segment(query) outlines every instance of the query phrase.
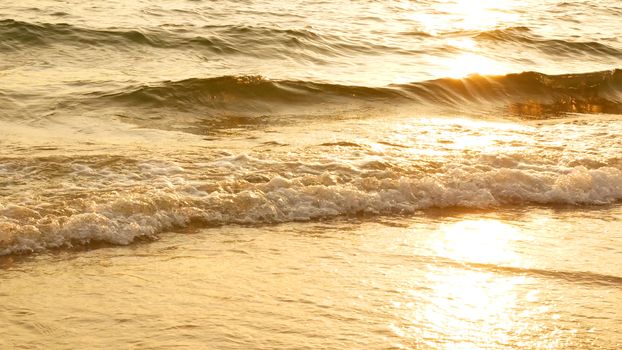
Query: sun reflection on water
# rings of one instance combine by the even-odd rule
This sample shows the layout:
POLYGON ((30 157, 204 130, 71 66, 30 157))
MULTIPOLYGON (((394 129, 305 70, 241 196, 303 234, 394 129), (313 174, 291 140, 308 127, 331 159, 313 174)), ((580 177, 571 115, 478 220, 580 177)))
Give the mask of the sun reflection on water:
POLYGON ((476 53, 463 53, 452 57, 438 60, 437 59, 439 68, 436 74, 440 76, 455 78, 462 78, 473 74, 488 75, 501 75, 509 72, 509 69, 502 64, 495 60, 476 53))
POLYGON ((460 78, 473 74, 490 75, 505 74, 512 70, 508 67, 503 65, 498 61, 484 55, 474 39, 469 36, 476 32, 483 32, 511 26, 520 19, 518 8, 519 2, 510 0, 502 1, 494 1, 448 0, 439 2, 432 11, 422 12, 415 4, 411 5, 411 20, 421 26, 420 30, 434 36, 445 38, 444 42, 447 46, 456 49, 457 53, 451 57, 439 60, 438 54, 430 58, 430 65, 436 65, 440 68, 434 74, 438 76, 460 78))
POLYGON ((489 263, 500 264, 517 263, 519 260, 519 256, 512 248, 512 241, 517 239, 520 233, 519 230, 514 227, 495 220, 471 220, 467 221, 463 221, 442 227, 440 236, 435 243, 434 247, 438 256, 449 258, 457 261, 475 263, 489 263))
POLYGON ((428 277, 431 282, 431 298, 422 311, 422 316, 427 323, 422 336, 426 344, 435 348, 450 349, 475 349, 484 347, 493 348, 492 344, 507 345, 511 343, 514 331, 517 327, 515 313, 517 308, 518 294, 515 287, 520 281, 515 278, 501 278, 492 272, 474 271, 451 268, 430 269, 428 277))
MULTIPOLYGON (((516 278, 501 277, 492 272, 455 268, 435 268, 430 271, 429 277, 433 282, 433 297, 425 312, 431 323, 431 329, 449 336, 442 345, 445 349, 469 349, 478 348, 477 344, 484 342, 488 343, 507 344, 512 330, 514 328, 512 314, 517 301, 517 293, 514 286, 518 282, 516 278)), ((519 233, 516 228, 495 220, 469 220, 441 227, 441 233, 434 247, 438 256, 466 263, 500 263, 518 259, 517 254, 513 251, 511 243, 519 233)))
POLYGON ((453 0, 441 2, 438 9, 453 16, 462 18, 454 22, 453 25, 457 25, 463 30, 484 30, 493 28, 503 23, 517 20, 519 17, 517 13, 513 12, 517 5, 517 1, 509 0, 481 0, 477 1, 469 0, 453 0))
POLYGON ((417 11, 417 3, 407 2, 402 8, 411 8, 412 12, 410 18, 424 25, 422 29, 431 34, 435 35, 460 31, 480 31, 493 29, 503 24, 511 23, 521 19, 517 9, 521 2, 510 0, 482 0, 478 1, 466 0, 447 0, 439 1, 434 7, 434 11, 424 12, 417 11))
POLYGON ((431 156, 454 155, 458 152, 482 152, 482 154, 501 154, 505 152, 514 152, 522 149, 534 141, 530 135, 531 127, 514 123, 487 121, 462 118, 457 116, 451 119, 447 118, 428 118, 420 117, 407 119, 396 128, 400 132, 395 132, 385 141, 406 146, 404 151, 416 156, 431 156))
POLYGON ((520 337, 520 330, 526 327, 522 318, 517 315, 520 293, 516 286, 525 282, 522 276, 504 276, 485 269, 469 268, 468 263, 493 264, 502 264, 519 260, 511 244, 520 233, 516 228, 496 220, 468 220, 441 227, 439 235, 433 237, 432 248, 440 259, 438 264, 431 265, 426 275, 431 290, 424 305, 417 312, 417 318, 426 322, 420 329, 416 330, 419 341, 432 348, 443 349, 470 349, 511 347, 520 337))

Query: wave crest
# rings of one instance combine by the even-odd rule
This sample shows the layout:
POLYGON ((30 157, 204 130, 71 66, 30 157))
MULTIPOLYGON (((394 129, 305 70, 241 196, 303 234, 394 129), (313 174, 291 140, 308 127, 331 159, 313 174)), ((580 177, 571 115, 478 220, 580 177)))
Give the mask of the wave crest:
POLYGON ((179 111, 202 112, 218 114, 258 115, 296 109, 303 106, 316 106, 320 113, 328 107, 352 106, 382 107, 387 105, 409 107, 414 105, 458 108, 471 107, 504 107, 510 113, 532 117, 547 117, 569 112, 582 113, 599 113, 622 114, 622 70, 617 70, 578 74, 551 75, 535 72, 528 72, 498 76, 485 76, 475 75, 462 79, 442 79, 376 88, 372 87, 340 85, 302 81, 270 80, 259 76, 233 76, 165 82, 152 86, 129 87, 119 92, 93 94, 94 102, 99 100, 128 107, 169 108, 179 111))

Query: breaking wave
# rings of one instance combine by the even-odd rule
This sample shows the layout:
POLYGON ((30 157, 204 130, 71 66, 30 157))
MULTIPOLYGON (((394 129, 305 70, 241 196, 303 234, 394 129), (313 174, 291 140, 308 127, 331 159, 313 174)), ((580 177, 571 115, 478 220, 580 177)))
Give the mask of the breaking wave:
MULTIPOLYGON (((177 228, 218 226, 232 224, 256 225, 327 219, 346 216, 406 215, 430 208, 496 208, 501 206, 550 205, 599 205, 615 203, 622 200, 622 170, 616 165, 587 168, 583 166, 542 171, 498 166, 457 166, 441 174, 409 173, 397 168, 372 166, 359 168, 336 162, 332 164, 290 163, 288 172, 269 171, 271 166, 282 166, 270 161, 243 155, 223 158, 204 165, 206 174, 194 175, 175 165, 138 164, 137 174, 116 173, 119 179, 110 180, 111 172, 108 168, 98 170, 82 164, 54 163, 55 171, 71 175, 83 187, 39 195, 46 200, 19 199, 15 193, 0 204, 0 255, 38 251, 47 249, 100 242, 125 245, 137 239, 153 237, 165 231, 177 228), (216 169, 236 175, 223 178, 204 179, 216 169), (117 185, 112 187, 93 183, 102 179, 117 185), (251 172, 233 170, 241 166, 259 169, 251 172), (134 178, 141 178, 133 183, 127 182, 134 178)), ((46 163, 40 158, 37 163, 46 163)))

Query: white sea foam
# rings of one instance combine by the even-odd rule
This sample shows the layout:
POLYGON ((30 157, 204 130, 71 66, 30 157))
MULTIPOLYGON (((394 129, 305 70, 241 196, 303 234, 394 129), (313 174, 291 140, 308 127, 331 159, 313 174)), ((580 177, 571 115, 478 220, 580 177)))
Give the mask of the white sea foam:
MULTIPOLYGON (((251 183, 243 179, 225 179, 213 183, 197 181, 160 181, 161 188, 134 187, 128 190, 108 193, 100 196, 92 194, 84 198, 63 201, 54 204, 67 206, 59 210, 52 210, 40 205, 0 205, 0 254, 31 251, 96 241, 125 245, 140 237, 154 236, 163 231, 191 225, 261 224, 311 220, 358 214, 411 214, 423 209, 453 207, 478 208, 492 208, 505 205, 543 204, 548 205, 589 205, 613 203, 622 199, 622 170, 608 166, 592 169, 580 166, 563 170, 543 171, 488 167, 482 171, 465 165, 454 168, 446 173, 426 175, 420 177, 403 174, 398 170, 384 172, 383 176, 372 176, 378 172, 359 172, 358 176, 349 181, 339 180, 339 173, 326 171, 314 176, 308 173, 287 177, 277 175, 262 183, 251 183)), ((151 176, 179 175, 181 168, 165 165, 158 169, 153 169, 151 176)), ((246 156, 219 161, 235 167, 238 162, 253 163, 253 159, 246 156)), ((266 164, 265 159, 256 164, 266 164)))
POLYGON ((195 152, 196 146, 168 151, 166 147, 158 147, 159 153, 147 154, 128 147, 118 150, 107 150, 103 155, 88 153, 84 155, 24 154, 0 160, 0 255, 99 242, 127 245, 140 237, 152 237, 164 231, 191 226, 205 227, 232 224, 256 225, 360 215, 413 215, 424 209, 453 207, 495 209, 503 206, 548 205, 578 206, 611 204, 622 200, 622 146, 615 137, 622 131, 622 124, 617 120, 580 119, 540 125, 478 121, 456 118, 412 118, 364 123, 357 121, 312 126, 323 129, 309 133, 309 127, 284 129, 279 144, 293 145, 263 150, 265 141, 273 141, 274 134, 265 133, 252 140, 200 152, 195 152), (355 137, 344 137, 342 128, 348 128, 355 137))

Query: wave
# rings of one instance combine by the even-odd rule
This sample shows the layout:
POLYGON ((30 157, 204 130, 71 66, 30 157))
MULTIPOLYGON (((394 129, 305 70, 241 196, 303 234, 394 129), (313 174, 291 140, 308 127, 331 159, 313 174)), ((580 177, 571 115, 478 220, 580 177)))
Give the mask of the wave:
POLYGON ((238 51, 224 41, 214 38, 192 37, 187 38, 171 36, 166 37, 164 33, 151 33, 139 30, 129 30, 117 29, 103 30, 82 28, 63 23, 50 23, 36 24, 9 19, 0 21, 0 48, 8 51, 30 46, 41 46, 57 44, 63 44, 83 46, 94 46, 109 45, 118 48, 124 48, 130 46, 141 45, 162 48, 199 47, 219 53, 234 53, 238 51))
POLYGON ((162 49, 193 49, 220 55, 233 54, 240 54, 253 57, 294 57, 319 62, 322 56, 331 57, 363 52, 400 52, 405 50, 364 41, 358 42, 332 35, 321 35, 307 29, 289 29, 242 25, 227 25, 196 27, 163 26, 150 29, 127 29, 123 28, 95 29, 84 28, 64 23, 44 23, 38 24, 7 19, 0 21, 0 50, 10 51, 22 49, 26 47, 40 47, 58 44, 77 46, 110 46, 111 48, 132 50, 139 46, 145 46, 162 49), (307 54, 306 50, 314 54, 307 54))
POLYGON ((622 287, 622 277, 613 275, 603 274, 585 271, 564 271, 516 267, 492 265, 493 264, 467 263, 466 266, 487 270, 498 273, 534 276, 544 278, 551 278, 560 280, 575 284, 599 285, 609 287, 622 287))
MULTIPOLYGON (((321 57, 335 57, 362 54, 389 54, 412 55, 426 54, 426 51, 386 44, 366 38, 356 36, 346 37, 328 33, 319 33, 307 28, 287 28, 246 25, 207 25, 202 27, 171 25, 164 24, 155 28, 111 28, 103 29, 87 28, 65 23, 34 23, 8 19, 0 20, 0 50, 11 51, 32 47, 43 47, 58 44, 83 47, 88 46, 109 46, 115 49, 133 50, 138 46, 145 46, 163 49, 193 49, 220 55, 237 54, 254 57, 270 58, 279 57, 293 57, 322 63, 321 57)), ((511 27, 475 33, 467 32, 450 33, 454 35, 461 34, 473 35, 480 43, 493 42, 517 43, 522 47, 531 47, 553 56, 593 55, 606 56, 618 58, 622 57, 622 50, 605 44, 593 41, 573 41, 543 38, 533 34, 528 27, 511 27)), ((401 33, 406 36, 434 37, 424 32, 413 31, 401 33)), ((453 50, 452 46, 443 46, 442 50, 453 50)))
MULTIPOLYGON (((142 238, 153 238, 162 232, 177 228, 219 226, 232 224, 257 225, 326 219, 347 216, 405 215, 431 208, 496 208, 502 206, 549 205, 600 205, 616 203, 622 200, 622 170, 615 165, 590 168, 579 166, 567 169, 549 169, 545 171, 487 166, 456 165, 450 172, 438 174, 410 173, 391 166, 354 168, 346 163, 317 163, 289 162, 286 176, 274 171, 273 167, 283 167, 282 162, 242 155, 225 157, 203 164, 206 174, 193 174, 174 164, 127 163, 124 159, 97 161, 90 166, 61 159, 36 158, 36 166, 12 166, 8 160, 1 169, 7 174, 15 173, 17 184, 25 177, 16 170, 22 167, 30 174, 31 181, 49 182, 49 175, 38 174, 45 169, 71 177, 71 183, 81 183, 81 187, 39 195, 46 201, 33 203, 28 194, 22 201, 19 193, 5 196, 0 206, 0 255, 25 253, 97 242, 125 245, 142 238), (214 178, 213 173, 219 169, 235 177, 214 178), (110 169, 121 165, 125 167, 113 173, 110 169), (129 167, 137 167, 136 173, 127 173, 129 167), (240 167, 254 170, 250 172, 242 171, 240 167)), ((7 185, 12 182, 9 176, 5 181, 7 185)))
POLYGON ((413 105, 428 106, 439 106, 459 109, 478 108, 503 108, 513 115, 544 118, 565 113, 599 113, 622 114, 622 69, 614 70, 578 74, 548 75, 536 72, 528 72, 498 76, 473 75, 463 79, 452 79, 448 78, 382 87, 351 86, 303 81, 271 80, 258 76, 232 76, 164 82, 150 86, 146 85, 126 88, 116 92, 101 92, 91 94, 87 103, 104 102, 107 106, 114 105, 129 108, 169 109, 177 112, 201 112, 205 115, 260 115, 290 112, 306 107, 304 113, 324 113, 328 107, 342 108, 371 107, 402 106, 410 109, 413 105))
MULTIPOLYGON (((597 273, 586 271, 573 271, 553 270, 514 266, 508 266, 486 263, 466 262, 450 259, 437 257, 433 257, 434 264, 439 265, 443 265, 463 269, 467 268, 477 270, 483 270, 505 275, 512 275, 554 279, 564 281, 573 284, 577 284, 594 285, 610 287, 622 287, 622 277, 614 275, 597 273)), ((426 256, 414 256, 415 259, 430 258, 426 256)))
POLYGON ((492 30, 479 33, 475 35, 475 39, 481 42, 492 41, 496 43, 502 42, 511 43, 516 43, 523 47, 530 47, 555 57, 564 56, 585 55, 583 54, 591 55, 608 56, 618 58, 622 58, 622 50, 613 47, 602 43, 591 41, 571 41, 559 39, 550 39, 539 37, 532 33, 528 27, 511 27, 509 28, 492 30))
POLYGON ((94 94, 98 99, 109 100, 129 106, 142 106, 158 108, 172 108, 189 111, 198 110, 202 108, 210 108, 216 110, 230 110, 234 107, 241 111, 265 110, 282 105, 301 105, 334 102, 342 102, 347 99, 356 100, 379 101, 383 100, 408 99, 404 92, 396 88, 377 88, 357 86, 348 86, 300 81, 270 80, 260 76, 225 76, 219 77, 202 79, 196 78, 179 81, 169 81, 153 86, 141 86, 124 89, 119 92, 94 94))

